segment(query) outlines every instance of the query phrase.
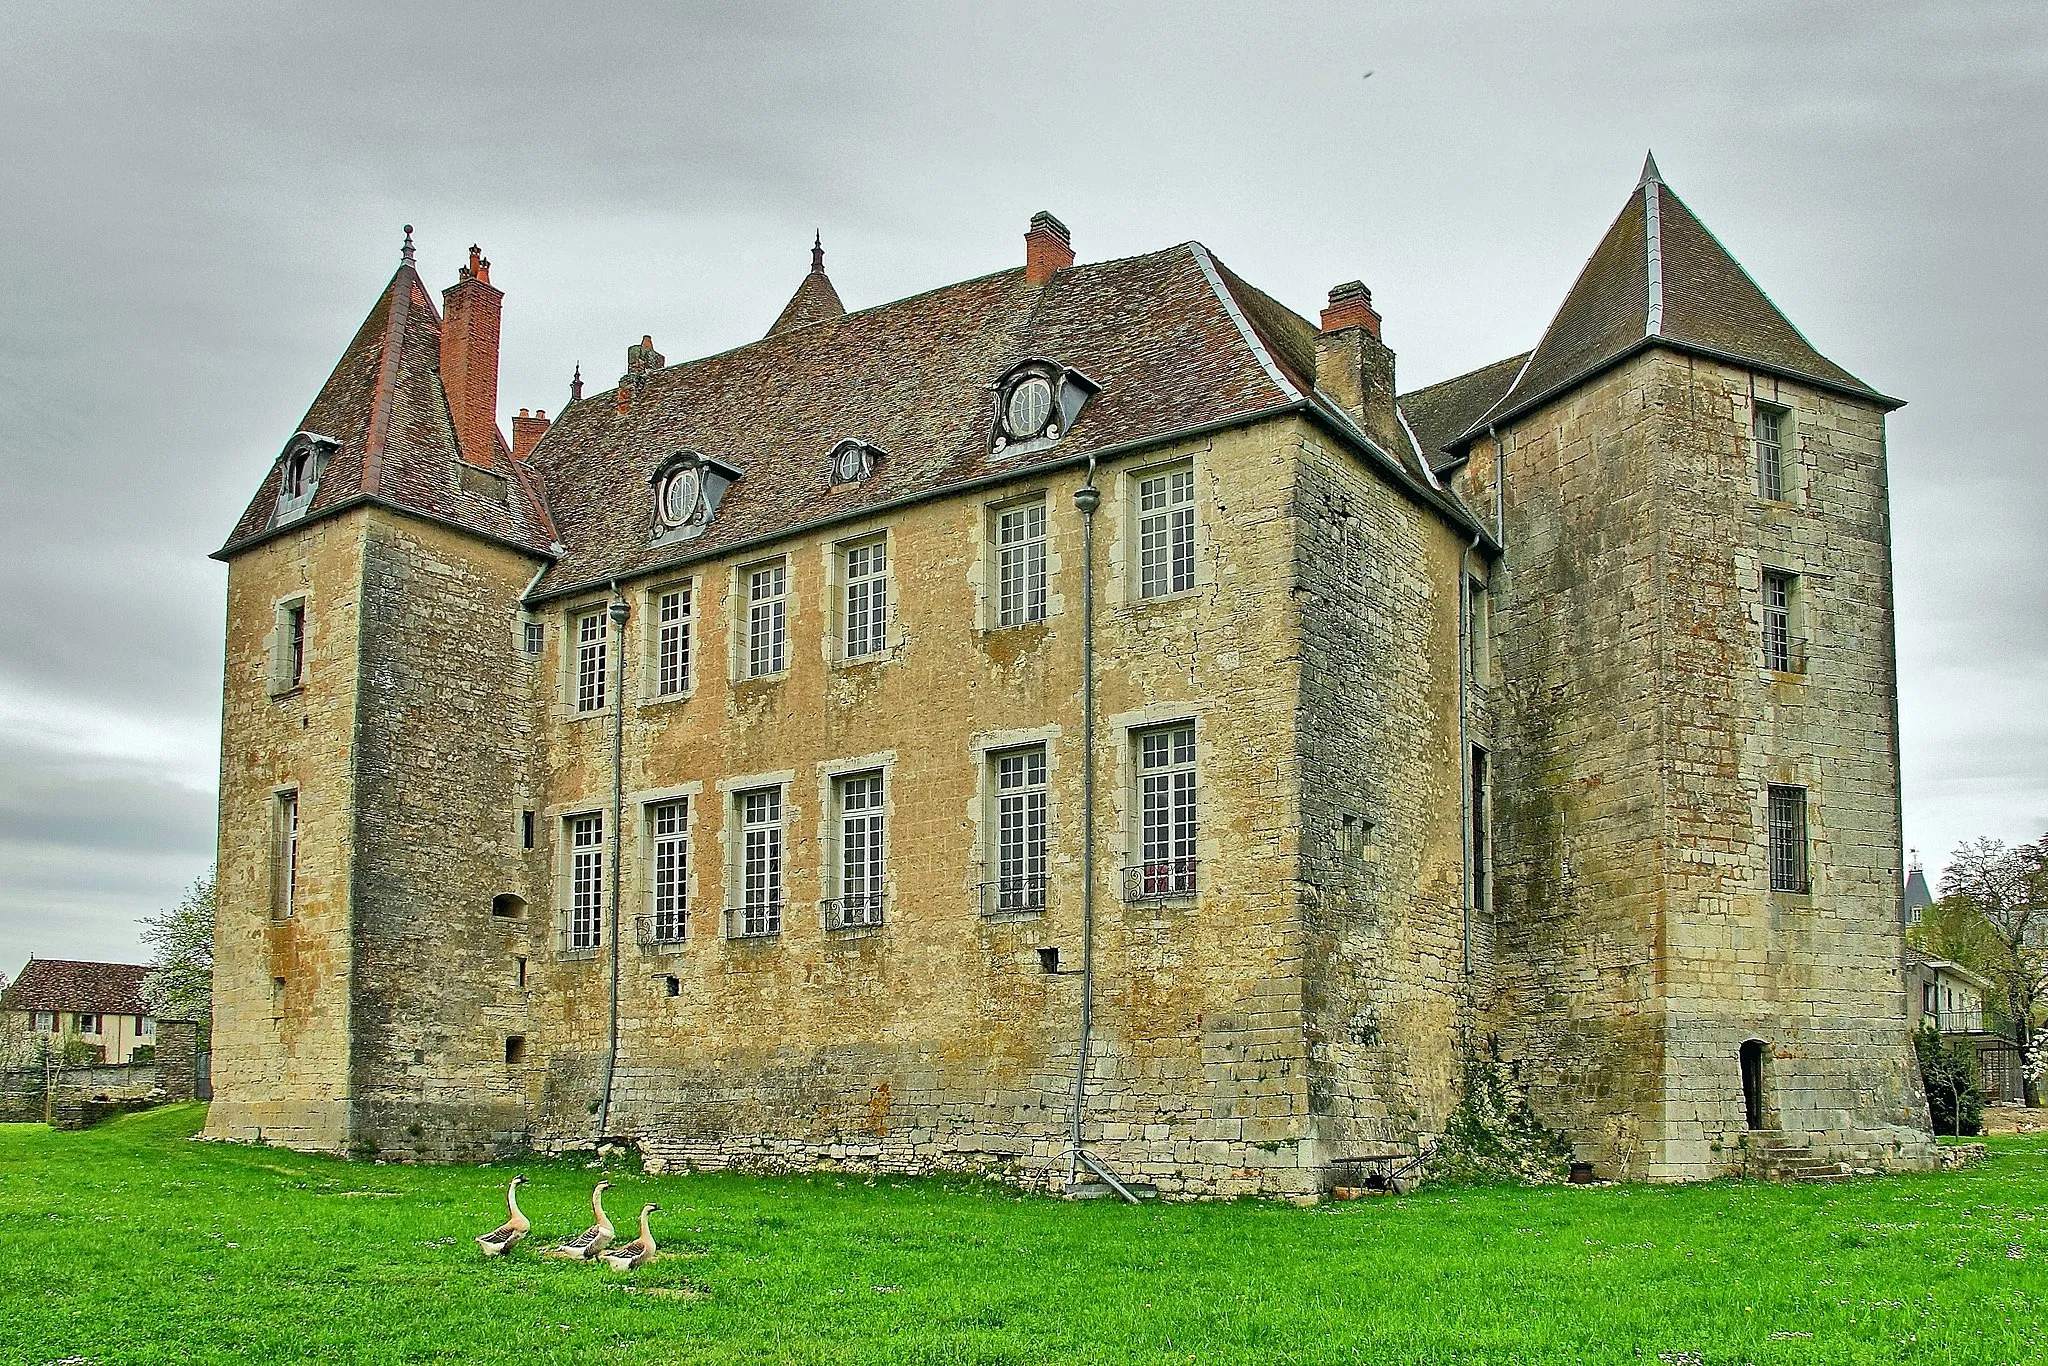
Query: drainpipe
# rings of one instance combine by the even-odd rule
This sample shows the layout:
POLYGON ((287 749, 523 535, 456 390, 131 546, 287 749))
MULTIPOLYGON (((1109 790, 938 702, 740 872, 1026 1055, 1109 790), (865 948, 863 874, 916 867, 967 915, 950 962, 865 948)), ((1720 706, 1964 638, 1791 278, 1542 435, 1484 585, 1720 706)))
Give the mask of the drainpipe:
POLYGON ((615 580, 610 584, 612 597, 606 608, 614 643, 612 742, 611 746, 612 792, 610 855, 610 901, 607 939, 609 950, 609 1014, 608 1043, 597 1123, 597 1138, 607 1137, 619 1042, 619 988, 620 984, 619 919, 623 833, 623 716, 626 697, 625 627, 630 610, 615 580))
POLYGON ((1461 813, 1461 846, 1463 853, 1461 876, 1462 923, 1461 946, 1463 973, 1468 985, 1471 973, 1471 939, 1473 900, 1472 784, 1470 746, 1467 737, 1469 634, 1470 611, 1469 594, 1470 590, 1469 557, 1480 543, 1482 533, 1476 533, 1472 543, 1460 550, 1458 592, 1458 724, 1461 813))
POLYGON ((1082 874, 1082 996, 1071 1124, 1069 1187, 1077 1184, 1080 1166, 1084 1164, 1129 1203, 1138 1203, 1137 1198, 1083 1147, 1083 1128, 1092 1028, 1094 956, 1095 839, 1095 746, 1094 593, 1093 566, 1094 517, 1101 499, 1095 484, 1096 460, 1091 453, 1084 484, 1075 494, 1075 504, 1082 517, 1082 706, 1082 874))

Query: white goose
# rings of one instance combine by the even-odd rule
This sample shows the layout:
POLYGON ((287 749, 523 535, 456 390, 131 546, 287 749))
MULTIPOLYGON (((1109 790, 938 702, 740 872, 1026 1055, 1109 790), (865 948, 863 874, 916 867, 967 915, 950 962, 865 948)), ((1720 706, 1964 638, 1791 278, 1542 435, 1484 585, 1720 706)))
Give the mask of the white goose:
POLYGON ((516 1201, 516 1189, 527 1180, 522 1176, 515 1176, 509 1184, 506 1195, 509 1217, 506 1222, 487 1234, 478 1236, 476 1240, 485 1255, 497 1257, 525 1239, 530 1231, 530 1222, 520 1210, 516 1201))
POLYGON ((574 1238, 548 1250, 549 1254, 570 1259, 587 1261, 606 1250, 615 1239, 615 1230, 602 1205, 602 1193, 611 1187, 609 1180, 598 1182, 592 1192, 591 1201, 594 1219, 593 1225, 574 1238))
POLYGON ((649 1226, 648 1216, 661 1208, 656 1204, 643 1205, 639 1219, 639 1237, 632 1242, 608 1249, 600 1255, 606 1264, 616 1270, 630 1270, 652 1259, 658 1250, 649 1226))

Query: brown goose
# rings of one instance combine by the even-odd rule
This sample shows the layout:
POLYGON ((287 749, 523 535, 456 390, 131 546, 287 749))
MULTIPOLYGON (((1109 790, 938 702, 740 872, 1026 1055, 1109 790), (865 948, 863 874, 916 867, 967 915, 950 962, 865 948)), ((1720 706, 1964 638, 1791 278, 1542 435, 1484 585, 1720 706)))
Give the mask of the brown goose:
POLYGON ((615 1239, 615 1230, 602 1205, 602 1193, 612 1185, 607 1179, 596 1184, 590 1196, 595 1223, 576 1237, 548 1250, 548 1255, 587 1261, 606 1250, 615 1239))
POLYGON ((617 1270, 630 1270, 652 1259, 658 1250, 649 1227, 648 1216, 661 1208, 655 1204, 646 1204, 640 1212, 638 1238, 626 1244, 608 1249, 599 1255, 607 1265, 617 1270))
POLYGON ((507 1221, 489 1233, 479 1236, 476 1240, 486 1256, 499 1256, 525 1239, 530 1229, 529 1221, 520 1210, 516 1201, 516 1190, 527 1179, 516 1175, 509 1184, 506 1195, 509 1217, 507 1221))

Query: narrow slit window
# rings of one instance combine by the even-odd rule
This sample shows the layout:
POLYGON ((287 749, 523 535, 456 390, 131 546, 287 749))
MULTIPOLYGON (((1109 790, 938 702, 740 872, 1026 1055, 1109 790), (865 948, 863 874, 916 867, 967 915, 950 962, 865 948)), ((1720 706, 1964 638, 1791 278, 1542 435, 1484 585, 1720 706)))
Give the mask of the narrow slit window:
POLYGON ((783 838, 780 788, 768 788, 740 793, 736 799, 742 827, 741 869, 742 904, 739 908, 739 933, 743 938, 779 934, 783 899, 783 838))
POLYGON ((297 899, 296 875, 299 858, 300 827, 298 792, 278 793, 274 810, 275 835, 273 912, 278 919, 289 918, 295 914, 297 899))
POLYGON ((779 562, 747 571, 749 615, 748 676, 757 678, 779 674, 785 669, 787 652, 786 625, 787 566, 779 562))
POLYGON ((842 559, 845 597, 844 626, 844 656, 849 659, 867 658, 881 653, 885 649, 887 614, 887 554, 885 541, 879 540, 845 548, 842 559))
POLYGON ((1168 471, 1141 480, 1138 487, 1140 570, 1140 597, 1151 598, 1186 591, 1194 588, 1194 476, 1191 468, 1168 471))
POLYGON ((672 943, 684 941, 687 932, 688 830, 688 800, 676 800, 656 804, 650 808, 650 823, 653 845, 653 873, 651 939, 654 943, 672 943))
POLYGON ((1768 500, 1783 501, 1786 489, 1783 443, 1784 410, 1758 402, 1754 410, 1753 431, 1759 495, 1768 500))
POLYGON ((593 949, 600 943, 603 895, 604 825, 602 813, 570 817, 570 902, 566 946, 572 950, 593 949))
POLYGON ((1139 864, 1128 884, 1133 899, 1185 896, 1194 892, 1196 871, 1197 801, 1195 727, 1189 723, 1142 732, 1137 736, 1141 818, 1139 864))
POLYGON ((656 662, 656 696, 673 697, 685 693, 690 686, 693 604, 692 585, 684 585, 658 594, 656 605, 657 633, 656 662))
POLYGON ((303 601, 286 607, 286 679, 289 687, 299 687, 304 681, 306 657, 306 609, 303 601))
POLYGON ((1000 912, 1042 910, 1046 904, 1048 771, 1046 747, 1042 744, 997 755, 994 759, 996 798, 996 872, 990 909, 1000 912))
POLYGON ((1472 869, 1472 905, 1475 910, 1486 912, 1492 908, 1492 876, 1490 807, 1491 793, 1490 754, 1486 748, 1474 745, 1470 751, 1469 794, 1469 834, 1472 869))
POLYGON ((1796 589, 1796 575, 1767 570, 1763 577, 1764 614, 1763 619, 1763 637, 1765 664, 1772 672, 1791 673, 1801 671, 1798 644, 1792 633, 1792 620, 1796 589))
POLYGON ((846 776, 837 781, 839 816, 839 882, 837 903, 831 921, 840 928, 881 924, 883 917, 883 898, 886 884, 884 786, 882 773, 846 776))
POLYGON ((1809 890, 1807 791, 1804 787, 1771 785, 1768 790, 1768 853, 1771 891, 1803 894, 1809 890))
POLYGON ((601 610, 580 615, 576 620, 577 654, 576 695, 578 712, 593 712, 605 709, 608 682, 607 629, 606 613, 601 610))
POLYGON ((995 523, 998 555, 998 626, 1011 627, 1044 621, 1048 611, 1047 572, 1047 509, 1043 500, 1000 512, 995 523))

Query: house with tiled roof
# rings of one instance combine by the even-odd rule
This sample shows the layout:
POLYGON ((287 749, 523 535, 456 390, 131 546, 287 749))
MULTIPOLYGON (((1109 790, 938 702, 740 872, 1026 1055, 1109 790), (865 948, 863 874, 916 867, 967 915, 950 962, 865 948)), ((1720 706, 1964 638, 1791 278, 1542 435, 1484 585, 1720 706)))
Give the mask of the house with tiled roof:
POLYGON ((31 958, 0 996, 0 1009, 13 1023, 7 1036, 46 1040, 59 1048, 72 1039, 99 1050, 102 1062, 128 1063, 137 1047, 154 1048, 157 1022, 141 994, 142 981, 151 969, 146 965, 31 958))
POLYGON ((478 248, 435 306, 407 236, 399 267, 230 534, 211 1135, 436 1160, 628 1140, 652 1167, 985 1168, 1029 1186, 1301 1195, 1407 1169, 1439 1141, 1471 1075, 1497 1064, 1603 1176, 1678 1180, 1744 1169, 1746 1149, 1780 1128, 1868 1164, 1933 1161, 1899 998, 1899 852, 1883 397, 1813 351, 1650 165, 1532 350, 1405 396, 1369 290, 1341 283, 1313 322, 1246 281, 1201 242, 1086 263, 1051 214, 1030 221, 1021 264, 879 306, 847 310, 813 240, 810 268, 759 341, 674 365, 643 335, 613 386, 497 424, 502 296, 478 248))

